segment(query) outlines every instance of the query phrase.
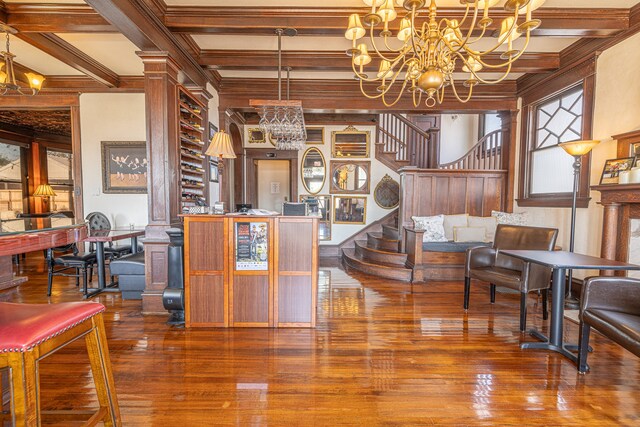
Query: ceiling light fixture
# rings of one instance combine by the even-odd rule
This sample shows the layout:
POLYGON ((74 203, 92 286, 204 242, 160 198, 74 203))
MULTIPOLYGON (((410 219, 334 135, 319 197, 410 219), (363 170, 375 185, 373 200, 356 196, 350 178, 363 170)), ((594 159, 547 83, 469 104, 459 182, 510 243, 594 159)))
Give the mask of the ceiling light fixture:
POLYGON ((256 109, 260 118, 259 125, 260 129, 264 132, 265 136, 269 135, 275 142, 276 149, 285 150, 299 150, 304 149, 307 137, 301 100, 289 100, 289 80, 291 68, 287 66, 287 99, 282 101, 282 84, 281 80, 282 64, 282 59, 281 38, 283 34, 292 37, 296 35, 297 31, 291 27, 286 29, 276 29, 276 34, 278 37, 278 100, 257 100, 253 99, 249 101, 251 107, 256 109))
POLYGON ((363 94, 370 99, 381 98, 385 106, 394 106, 406 91, 412 93, 413 103, 416 108, 421 102, 423 94, 426 94, 425 106, 432 107, 443 102, 445 87, 450 86, 457 100, 463 103, 470 101, 475 84, 499 84, 509 75, 513 63, 521 56, 528 46, 531 31, 539 26, 542 21, 531 18, 531 14, 543 4, 546 0, 506 0, 503 9, 508 16, 501 21, 498 37, 493 37, 491 12, 501 0, 459 0, 467 8, 460 19, 441 18, 437 20, 436 0, 430 0, 430 5, 425 8, 426 0, 396 0, 397 4, 408 11, 399 24, 395 37, 403 43, 399 49, 392 48, 390 24, 398 16, 392 0, 362 0, 371 10, 362 19, 370 29, 370 44, 379 60, 378 70, 371 79, 364 71, 364 67, 373 61, 366 43, 355 44, 367 33, 358 14, 351 14, 345 36, 353 45, 346 53, 352 57, 352 67, 363 94), (453 74, 460 71, 468 73, 468 79, 462 84, 469 89, 466 96, 459 94, 453 74), (384 40, 384 51, 377 46, 374 31, 380 23, 383 29, 379 34, 384 40), (503 73, 499 78, 486 80, 478 74, 482 70, 503 73), (377 93, 370 94, 365 91, 364 82, 378 82, 377 93), (514 49, 513 42, 522 35, 526 36, 523 49, 514 49), (507 49, 498 54, 498 49, 504 45, 507 49), (524 14, 524 21, 519 20, 524 14), (490 46, 485 49, 479 46, 490 46))
POLYGON ((25 78, 29 85, 30 89, 20 86, 16 81, 16 75, 14 69, 14 61, 15 55, 10 52, 10 34, 16 34, 16 30, 4 24, 0 24, 0 31, 4 32, 6 36, 6 51, 0 52, 0 95, 11 94, 14 92, 21 95, 36 95, 41 89, 44 77, 38 74, 29 72, 24 74, 25 78))

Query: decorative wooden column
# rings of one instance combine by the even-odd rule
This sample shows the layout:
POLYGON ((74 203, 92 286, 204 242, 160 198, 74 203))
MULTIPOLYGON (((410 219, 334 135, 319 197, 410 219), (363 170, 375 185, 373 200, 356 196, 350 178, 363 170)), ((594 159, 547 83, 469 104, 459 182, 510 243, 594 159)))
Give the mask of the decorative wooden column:
MULTIPOLYGON (((621 185, 603 185, 593 186, 590 188, 601 192, 601 203, 604 207, 604 211, 601 252, 601 257, 608 259, 616 260, 626 262, 628 261, 630 230, 630 219, 640 219, 640 184, 625 184, 621 185)), ((606 275, 612 274, 602 271, 601 274, 606 275)), ((626 275, 625 271, 615 274, 626 275)))
POLYGON ((515 191, 515 172, 517 135, 516 135, 518 112, 517 110, 503 111, 498 114, 501 120, 502 138, 501 156, 502 160, 502 169, 508 170, 506 194, 506 204, 505 208, 507 212, 512 212, 514 203, 515 191))
POLYGON ((175 61, 165 52, 137 52, 144 62, 144 76, 147 142, 148 174, 147 178, 148 198, 148 222, 144 239, 145 253, 145 289, 142 295, 142 311, 146 314, 167 314, 162 304, 162 293, 167 285, 167 258, 169 240, 165 230, 179 222, 178 216, 180 203, 178 157, 179 150, 178 137, 177 80, 179 68, 175 61))

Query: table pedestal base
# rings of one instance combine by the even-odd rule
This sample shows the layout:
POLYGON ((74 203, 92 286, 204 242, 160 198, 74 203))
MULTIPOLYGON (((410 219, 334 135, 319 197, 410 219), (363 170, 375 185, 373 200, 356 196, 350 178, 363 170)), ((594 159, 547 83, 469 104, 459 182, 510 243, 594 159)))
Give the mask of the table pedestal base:
POLYGON ((0 290, 3 290, 15 287, 22 283, 27 282, 27 277, 14 277, 13 272, 13 267, 12 256, 2 256, 0 259, 0 290))

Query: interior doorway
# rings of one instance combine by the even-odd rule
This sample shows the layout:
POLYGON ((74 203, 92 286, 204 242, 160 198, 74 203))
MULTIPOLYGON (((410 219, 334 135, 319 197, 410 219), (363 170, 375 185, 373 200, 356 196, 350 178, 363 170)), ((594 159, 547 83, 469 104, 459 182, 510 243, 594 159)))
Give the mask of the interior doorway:
POLYGON ((291 178, 290 173, 290 160, 255 160, 256 164, 257 184, 257 208, 280 212, 282 212, 282 206, 284 202, 291 200, 290 185, 291 178))
POLYGON ((260 205, 259 194, 264 192, 259 190, 259 184, 266 182, 267 184, 266 192, 271 196, 271 182, 276 182, 280 182, 279 193, 273 194, 274 197, 279 194, 280 200, 280 208, 272 210, 280 211, 282 202, 285 195, 289 201, 296 201, 298 192, 298 150, 257 149, 248 148, 245 150, 246 162, 246 202, 252 204, 254 208, 259 208, 270 209, 270 208, 260 205), (269 162, 281 161, 283 163, 275 163, 279 169, 287 172, 288 184, 284 181, 275 179, 271 181, 270 178, 265 179, 259 178, 259 169, 258 162, 263 160, 269 162))

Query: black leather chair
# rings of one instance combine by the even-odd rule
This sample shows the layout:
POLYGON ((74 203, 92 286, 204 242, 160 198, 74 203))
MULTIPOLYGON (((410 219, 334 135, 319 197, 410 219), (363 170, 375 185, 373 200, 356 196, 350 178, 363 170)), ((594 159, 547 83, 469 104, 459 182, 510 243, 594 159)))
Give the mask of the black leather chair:
POLYGON ((640 358, 640 280, 636 279, 619 277, 591 277, 584 281, 581 298, 578 367, 579 372, 583 373, 588 370, 587 361, 590 331, 591 327, 640 358))
POLYGON ((124 256, 120 258, 112 260, 110 264, 110 273, 114 276, 118 276, 119 287, 123 299, 142 299, 142 293, 145 287, 145 255, 143 251, 138 253, 124 256))
POLYGON ((90 253, 80 254, 75 243, 70 245, 66 246, 52 248, 47 251, 48 279, 48 287, 47 296, 51 296, 53 280, 53 276, 76 277, 76 286, 79 286, 79 280, 81 276, 83 280, 83 293, 86 297, 88 290, 88 281, 91 281, 93 267, 96 263, 96 257, 95 253, 90 253), (57 257, 55 255, 56 252, 71 252, 71 254, 67 253, 57 257), (75 273, 70 273, 69 270, 75 270, 75 273))
MULTIPOLYGON (((91 231, 102 230, 111 230, 111 225, 107 216, 100 212, 92 212, 85 217, 89 224, 89 228, 91 231)), ((113 246, 113 242, 109 242, 107 246, 105 246, 105 256, 109 259, 118 258, 132 253, 131 245, 113 246)), ((94 252, 95 248, 93 243, 91 243, 89 248, 90 252, 94 252)))
POLYGON ((466 253, 464 299, 464 309, 468 311, 471 278, 490 283, 491 304, 495 302, 496 289, 497 285, 520 291, 520 331, 524 332, 526 327, 527 294, 532 291, 542 291, 543 319, 548 319, 547 301, 551 275, 551 269, 537 264, 532 264, 501 254, 500 250, 553 250, 557 239, 558 229, 501 224, 497 228, 493 247, 476 247, 468 249, 466 253))

